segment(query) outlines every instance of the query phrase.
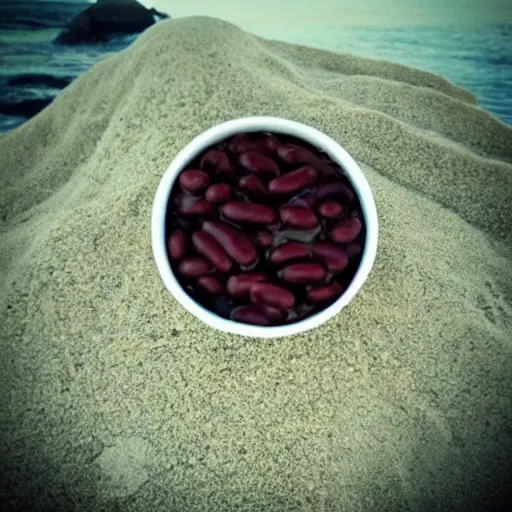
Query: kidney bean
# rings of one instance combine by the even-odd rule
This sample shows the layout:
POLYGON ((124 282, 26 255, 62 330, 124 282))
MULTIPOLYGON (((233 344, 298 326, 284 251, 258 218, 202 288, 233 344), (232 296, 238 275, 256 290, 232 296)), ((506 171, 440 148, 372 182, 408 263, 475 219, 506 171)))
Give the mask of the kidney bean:
POLYGON ((275 135, 271 134, 267 134, 264 138, 263 147, 264 145, 264 151, 268 153, 275 153, 281 145, 281 143, 277 137, 275 135))
POLYGON ((197 282, 197 286, 202 289, 209 294, 216 296, 221 294, 223 290, 222 284, 216 277, 209 275, 204 275, 199 278, 197 282))
POLYGON ((339 202, 333 201, 326 201, 321 204, 318 208, 320 215, 326 218, 331 219, 335 218, 341 215, 343 211, 343 206, 339 202))
POLYGON ((284 194, 293 193, 313 185, 317 179, 317 172, 313 167, 306 166, 283 175, 270 181, 268 185, 268 188, 271 193, 280 194, 284 194))
POLYGON ((319 157, 315 153, 310 150, 306 148, 295 145, 290 144, 288 145, 283 145, 277 149, 278 155, 286 162, 293 165, 302 165, 314 163, 318 161, 319 157))
POLYGON ((204 171, 200 170, 187 169, 181 172, 178 179, 181 187, 184 191, 194 194, 206 188, 209 184, 209 177, 204 171))
POLYGON ((260 272, 248 272, 242 274, 234 275, 229 278, 226 285, 228 293, 234 298, 241 299, 249 297, 251 286, 255 283, 269 280, 267 274, 260 272))
POLYGON ((176 229, 171 235, 168 240, 167 246, 170 257, 174 260, 182 260, 186 254, 187 248, 187 243, 185 231, 181 229, 176 229))
POLYGON ((271 254, 269 258, 269 262, 276 264, 280 264, 290 260, 307 257, 310 256, 310 251, 308 245, 298 242, 288 242, 276 248, 271 254))
POLYGON ((332 178, 338 179, 342 174, 340 171, 338 165, 331 161, 319 160, 317 162, 310 164, 313 167, 319 172, 320 176, 327 178, 327 177, 332 178))
POLYGON ((355 194, 348 185, 340 181, 335 181, 337 182, 333 182, 319 185, 314 193, 317 200, 321 200, 330 197, 337 197, 349 203, 350 203, 354 200, 355 194))
POLYGON ((226 218, 234 222, 239 223, 270 224, 274 223, 276 219, 276 212, 270 207, 260 204, 238 201, 231 201, 222 206, 221 211, 226 218))
POLYGON ((322 286, 311 288, 308 292, 308 300, 313 303, 321 302, 337 297, 342 294, 342 289, 340 285, 335 280, 332 283, 322 286))
POLYGON ((266 231, 260 231, 256 233, 255 240, 257 245, 261 247, 269 247, 272 245, 273 241, 273 235, 270 233, 266 231))
POLYGON ((205 194, 205 198, 208 202, 213 203, 219 204, 223 203, 227 201, 231 198, 232 192, 232 188, 230 184, 223 183, 216 184, 210 185, 205 194))
POLYGON ((233 262, 225 251, 209 233, 197 231, 192 234, 192 242, 198 253, 206 257, 214 266, 219 272, 227 272, 231 269, 233 262))
POLYGON ((326 272, 322 265, 315 263, 296 263, 294 264, 290 264, 280 271, 279 276, 287 282, 294 284, 303 284, 319 282, 325 279, 326 276, 326 272))
POLYGON ((278 148, 278 153, 281 158, 288 163, 294 165, 309 165, 313 167, 324 176, 335 177, 340 174, 331 166, 335 166, 334 162, 324 160, 312 150, 293 144, 285 145, 278 148))
POLYGON ((281 208, 279 212, 282 222, 293 227, 303 229, 312 229, 318 225, 318 219, 315 213, 309 209, 293 206, 286 206, 281 208))
POLYGON ((261 194, 267 194, 267 190, 265 186, 259 177, 255 175, 248 175, 241 178, 239 182, 240 187, 245 190, 261 194))
POLYGON ((248 151, 239 155, 239 162, 242 166, 250 171, 257 173, 269 173, 278 176, 279 174, 279 169, 276 163, 270 158, 266 156, 256 152, 252 151, 248 151))
POLYGON ((324 153, 305 143, 282 143, 276 135, 258 132, 236 135, 213 146, 202 154, 179 175, 173 187, 167 213, 169 236, 167 240, 168 256, 176 276, 186 291, 218 315, 238 321, 263 326, 280 325, 299 321, 321 310, 342 294, 342 286, 331 277, 339 272, 347 287, 357 270, 356 261, 349 265, 349 259, 359 257, 365 246, 361 234, 364 227, 364 219, 356 192, 341 167, 324 153))
POLYGON ((353 218, 343 220, 331 231, 330 235, 333 241, 337 243, 347 244, 353 241, 357 236, 360 232, 362 228, 362 223, 360 219, 356 217, 351 217, 353 218))
POLYGON ((193 278, 199 277, 210 272, 212 269, 210 262, 205 259, 201 257, 190 257, 183 260, 182 261, 179 266, 178 269, 181 274, 186 277, 193 278))
POLYGON ((218 174, 223 173, 230 173, 234 170, 228 156, 225 152, 218 150, 211 150, 206 152, 203 156, 200 161, 200 165, 201 169, 208 171, 213 171, 218 174))
POLYGON ((285 320, 287 316, 287 312, 273 306, 263 304, 258 306, 258 307, 267 318, 273 323, 280 323, 285 320))
POLYGON ((359 244, 355 243, 351 243, 346 246, 345 251, 348 257, 351 258, 356 256, 360 254, 362 250, 361 246, 359 244))
POLYGON ((287 310, 291 309, 295 303, 295 298, 293 294, 287 290, 279 286, 270 283, 262 282, 257 282, 252 284, 250 291, 251 302, 256 305, 269 305, 280 309, 287 310))
POLYGON ((209 216, 214 214, 215 210, 212 204, 205 200, 197 197, 193 197, 183 194, 176 197, 176 204, 180 213, 184 215, 191 216, 209 216))
POLYGON ((228 145, 229 151, 232 153, 237 154, 248 151, 253 151, 257 150, 257 144, 250 139, 255 137, 253 136, 252 138, 250 134, 242 133, 234 136, 230 141, 228 145))
POLYGON ((314 256, 325 262, 329 271, 334 272, 339 272, 345 269, 348 264, 348 257, 343 249, 329 242, 321 241, 317 241, 312 244, 312 251, 314 256))
POLYGON ((250 266, 256 262, 257 258, 257 253, 255 248, 248 237, 239 230, 222 222, 221 221, 203 221, 202 230, 213 236, 216 240, 235 261, 241 265, 250 266))
POLYGON ((231 313, 231 319, 238 322, 256 325, 267 326, 271 324, 270 319, 261 312, 258 308, 253 305, 246 305, 233 309, 231 313))
POLYGON ((245 153, 243 152, 253 151, 267 155, 273 154, 281 144, 275 135, 269 134, 236 134, 228 145, 230 151, 235 154, 245 153))

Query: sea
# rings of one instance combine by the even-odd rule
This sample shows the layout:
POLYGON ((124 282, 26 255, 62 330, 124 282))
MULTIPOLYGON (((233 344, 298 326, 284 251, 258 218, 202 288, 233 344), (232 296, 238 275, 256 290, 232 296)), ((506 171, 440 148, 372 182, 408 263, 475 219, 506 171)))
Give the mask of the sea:
MULTIPOLYGON (((491 112, 504 123, 512 126, 512 20, 472 26, 456 25, 394 26, 339 26, 333 25, 305 28, 263 26, 253 31, 263 37, 400 63, 441 75, 455 85, 467 89, 475 95, 480 105, 491 112)), ((6 132, 19 126, 52 100, 66 85, 107 55, 120 51, 135 41, 137 35, 121 36, 99 45, 61 46, 52 42, 70 19, 91 4, 61 1, 0 0, 0 132, 6 132)), ((168 14, 173 15, 171 5, 168 14)))

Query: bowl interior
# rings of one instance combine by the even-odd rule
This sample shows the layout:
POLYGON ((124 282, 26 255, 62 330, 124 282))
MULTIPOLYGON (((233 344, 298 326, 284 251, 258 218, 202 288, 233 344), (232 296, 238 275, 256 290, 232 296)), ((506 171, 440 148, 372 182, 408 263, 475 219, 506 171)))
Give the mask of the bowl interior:
POLYGON ((366 279, 373 265, 376 254, 378 235, 378 222, 375 202, 369 185, 357 163, 340 145, 323 133, 309 126, 292 121, 270 117, 253 117, 228 121, 207 130, 193 140, 178 153, 161 179, 154 201, 152 217, 152 244, 155 261, 165 286, 182 306, 205 323, 219 330, 246 336, 265 338, 296 334, 316 327, 328 320, 346 306, 355 295, 366 279), (219 316, 196 302, 182 287, 175 276, 168 259, 165 235, 167 206, 173 185, 181 170, 199 154, 211 145, 218 143, 238 133, 265 132, 290 135, 299 138, 323 151, 344 170, 358 196, 366 229, 365 243, 359 267, 349 286, 337 300, 321 311, 296 323, 277 326, 256 326, 233 321, 219 316))

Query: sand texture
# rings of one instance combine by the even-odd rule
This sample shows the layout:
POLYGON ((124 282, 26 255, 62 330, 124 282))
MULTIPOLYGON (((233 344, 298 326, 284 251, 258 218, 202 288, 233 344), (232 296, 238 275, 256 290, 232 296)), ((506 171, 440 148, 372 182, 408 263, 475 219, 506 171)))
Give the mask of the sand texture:
POLYGON ((0 138, 0 174, 1 454, 3 510, 236 511, 489 511, 504 507, 512 482, 512 130, 478 107, 473 97, 436 76, 394 64, 262 40, 224 22, 206 17, 165 21, 148 30, 127 50, 106 59, 69 86, 50 107, 20 128, 0 138), (149 234, 152 201, 161 176, 176 153, 197 134, 219 122, 248 115, 274 115, 313 125, 341 143, 358 160, 374 191, 381 225, 377 262, 367 282, 350 306, 322 327, 300 336, 264 341, 223 334, 206 327, 177 304, 163 286, 152 257, 149 234))

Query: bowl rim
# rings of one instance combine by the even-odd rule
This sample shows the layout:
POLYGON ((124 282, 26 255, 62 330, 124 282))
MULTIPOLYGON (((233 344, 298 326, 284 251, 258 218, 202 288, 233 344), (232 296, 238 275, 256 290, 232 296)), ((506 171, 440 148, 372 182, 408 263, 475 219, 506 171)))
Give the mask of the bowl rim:
POLYGON ((155 262, 165 287, 182 306, 196 317, 208 325, 221 331, 250 337, 271 338, 293 335, 305 332, 321 325, 342 310, 355 296, 367 278, 373 266, 376 256, 378 240, 378 219, 375 201, 368 182, 359 166, 349 153, 338 143, 324 133, 312 127, 295 121, 269 116, 255 116, 235 119, 215 125, 198 135, 175 156, 160 180, 153 203, 151 224, 152 248, 155 262), (293 135, 300 138, 324 151, 343 168, 359 198, 366 228, 365 245, 359 267, 350 284, 343 294, 332 304, 319 312, 296 323, 278 326, 259 326, 242 323, 223 318, 200 305, 180 285, 173 272, 168 258, 165 235, 167 205, 174 182, 181 170, 199 153, 208 147, 238 133, 261 132, 293 135))

